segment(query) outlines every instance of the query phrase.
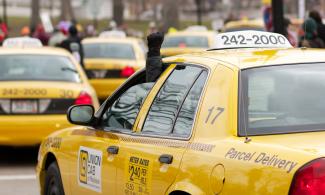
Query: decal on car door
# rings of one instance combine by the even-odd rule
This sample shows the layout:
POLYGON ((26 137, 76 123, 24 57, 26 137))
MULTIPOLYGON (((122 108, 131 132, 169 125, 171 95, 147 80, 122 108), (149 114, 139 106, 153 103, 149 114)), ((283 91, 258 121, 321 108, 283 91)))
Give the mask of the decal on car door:
POLYGON ((129 155, 126 159, 127 161, 125 171, 125 194, 129 195, 134 194, 141 195, 145 195, 150 194, 151 188, 152 165, 152 161, 144 157, 132 155, 129 155))
POLYGON ((78 157, 78 173, 79 177, 78 180, 78 184, 83 187, 99 192, 101 192, 101 180, 102 158, 102 151, 97 150, 90 148, 80 146, 78 157))

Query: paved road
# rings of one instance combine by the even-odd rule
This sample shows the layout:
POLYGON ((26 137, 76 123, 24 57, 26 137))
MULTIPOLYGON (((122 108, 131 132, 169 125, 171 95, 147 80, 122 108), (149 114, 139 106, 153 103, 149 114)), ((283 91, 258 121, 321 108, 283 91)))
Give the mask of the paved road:
POLYGON ((20 148, 4 147, 0 147, 0 195, 37 195, 39 194, 38 190, 38 186, 36 180, 35 172, 35 168, 37 160, 37 156, 38 148, 35 147, 31 148, 20 148))

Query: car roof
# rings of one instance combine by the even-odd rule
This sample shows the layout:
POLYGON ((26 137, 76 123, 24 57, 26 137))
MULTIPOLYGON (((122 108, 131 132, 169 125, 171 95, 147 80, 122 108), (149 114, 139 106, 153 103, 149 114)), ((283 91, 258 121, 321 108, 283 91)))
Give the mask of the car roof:
POLYGON ((264 25, 263 21, 258 19, 254 20, 242 19, 244 20, 231 21, 227 23, 226 23, 224 28, 226 29, 230 28, 234 28, 242 26, 246 26, 259 27, 264 27, 264 25))
POLYGON ((57 55, 64 56, 68 56, 72 55, 66 50, 61 48, 52 47, 48 47, 44 46, 46 47, 32 48, 27 48, 29 47, 21 48, 14 48, 0 47, 0 55, 11 54, 30 54, 47 55, 57 55))
POLYGON ((134 44, 132 43, 137 43, 142 40, 137 38, 132 37, 118 38, 113 38, 115 37, 110 38, 94 37, 90 38, 86 38, 82 40, 83 45, 84 44, 91 43, 100 43, 107 42, 124 43, 129 43, 134 44))
MULTIPOLYGON (((217 61, 226 63, 229 67, 240 69, 244 69, 265 66, 289 64, 306 63, 325 62, 325 52, 320 49, 295 48, 283 49, 275 48, 277 49, 263 48, 247 48, 243 49, 234 49, 216 50, 206 51, 198 53, 184 54, 166 58, 164 61, 167 62, 187 61, 191 58, 204 58, 217 61)), ((216 64, 206 63, 205 64, 203 59, 202 62, 207 66, 216 66, 216 64)))

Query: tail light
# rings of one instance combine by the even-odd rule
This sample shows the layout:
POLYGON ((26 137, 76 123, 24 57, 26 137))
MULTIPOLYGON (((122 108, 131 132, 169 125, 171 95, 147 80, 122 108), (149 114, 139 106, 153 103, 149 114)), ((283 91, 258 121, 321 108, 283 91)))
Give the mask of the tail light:
POLYGON ((75 103, 76 105, 85 104, 92 104, 92 97, 86 92, 82 91, 79 95, 77 99, 76 98, 75 103))
POLYGON ((186 43, 179 43, 179 48, 186 48, 187 47, 186 43))
POLYGON ((135 72, 134 68, 133 68, 129 66, 128 66, 121 70, 121 74, 120 72, 121 77, 129 77, 135 72))
POLYGON ((325 158, 321 158, 310 162, 298 170, 295 175, 292 184, 291 183, 290 195, 318 195, 325 194, 325 158))

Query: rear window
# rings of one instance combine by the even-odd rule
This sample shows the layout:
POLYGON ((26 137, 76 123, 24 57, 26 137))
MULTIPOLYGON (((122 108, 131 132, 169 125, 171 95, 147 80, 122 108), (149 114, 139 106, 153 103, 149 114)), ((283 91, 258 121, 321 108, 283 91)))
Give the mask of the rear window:
POLYGON ((165 37, 165 39, 162 45, 163 48, 174 47, 192 47, 203 48, 207 48, 209 47, 208 42, 208 38, 205 36, 171 36, 169 37, 165 37))
POLYGON ((229 28, 225 29, 225 32, 231 32, 240 31, 249 30, 260 31, 264 31, 266 30, 262 27, 238 27, 236 28, 229 28))
POLYGON ((312 64, 304 64, 288 65, 265 67, 249 69, 242 71, 241 80, 240 104, 239 119, 239 136, 251 135, 279 134, 286 133, 317 131, 325 131, 325 106, 324 102, 325 92, 325 63, 314 63, 312 64))
POLYGON ((127 43, 90 43, 88 44, 84 44, 83 46, 84 48, 85 58, 103 58, 108 59, 106 58, 119 59, 126 59, 131 60, 135 59, 135 53, 132 45, 127 43))
POLYGON ((59 81, 76 82, 80 82, 80 78, 75 66, 68 57, 63 56, 51 55, 0 55, 0 81, 14 81, 25 80, 49 81, 59 81))

